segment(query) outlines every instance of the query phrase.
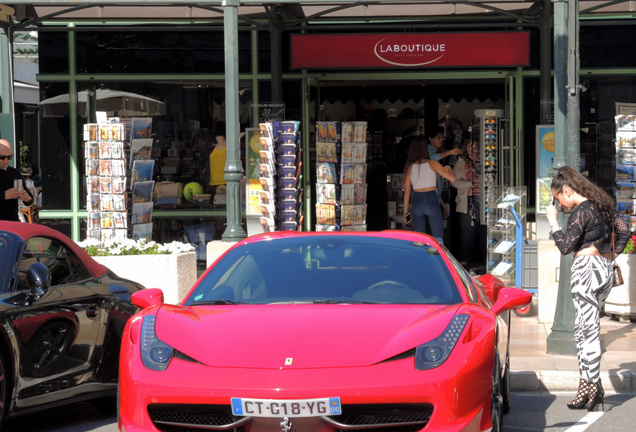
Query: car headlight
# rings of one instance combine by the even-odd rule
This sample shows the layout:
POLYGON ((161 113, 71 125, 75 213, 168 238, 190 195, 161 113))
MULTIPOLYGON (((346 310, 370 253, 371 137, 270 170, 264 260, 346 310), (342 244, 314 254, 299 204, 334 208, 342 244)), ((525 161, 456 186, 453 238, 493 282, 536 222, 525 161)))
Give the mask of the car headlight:
POLYGON ((439 366, 444 363, 449 356, 457 342, 464 329, 469 317, 468 313, 454 316, 450 323, 441 335, 435 339, 417 347, 415 355, 415 366, 417 370, 425 370, 432 369, 439 366))
POLYGON ((156 316, 144 316, 141 332, 141 358, 144 365, 149 369, 156 371, 163 371, 167 368, 174 353, 174 349, 160 340, 157 336, 155 330, 156 316))

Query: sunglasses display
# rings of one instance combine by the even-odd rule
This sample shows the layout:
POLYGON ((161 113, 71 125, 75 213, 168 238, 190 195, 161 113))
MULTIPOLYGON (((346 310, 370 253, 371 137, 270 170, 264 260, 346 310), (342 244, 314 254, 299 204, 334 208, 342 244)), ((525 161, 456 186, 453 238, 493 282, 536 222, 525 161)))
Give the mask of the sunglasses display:
POLYGON ((13 155, 0 155, 0 160, 11 160, 13 157, 13 155))

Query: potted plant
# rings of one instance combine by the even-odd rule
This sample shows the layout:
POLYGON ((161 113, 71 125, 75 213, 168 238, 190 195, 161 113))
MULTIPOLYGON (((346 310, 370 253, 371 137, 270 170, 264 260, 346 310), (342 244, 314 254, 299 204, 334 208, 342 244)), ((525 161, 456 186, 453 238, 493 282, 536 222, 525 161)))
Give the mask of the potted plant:
POLYGON ((113 240, 102 243, 92 238, 79 243, 97 262, 107 267, 119 276, 141 283, 145 288, 159 288, 163 290, 166 303, 177 304, 194 284, 197 278, 197 268, 196 253, 192 244, 177 242, 162 244, 152 241, 127 239, 123 240, 113 240))

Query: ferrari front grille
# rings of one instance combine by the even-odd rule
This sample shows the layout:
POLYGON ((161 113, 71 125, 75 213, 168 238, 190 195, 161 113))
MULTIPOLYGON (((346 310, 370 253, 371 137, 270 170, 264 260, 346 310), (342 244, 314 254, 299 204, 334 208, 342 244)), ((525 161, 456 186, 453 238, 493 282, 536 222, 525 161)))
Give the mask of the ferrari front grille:
POLYGON ((433 406, 430 404, 370 404, 366 405, 343 405, 341 415, 337 416, 323 417, 323 421, 333 426, 337 432, 346 432, 366 430, 371 429, 375 432, 413 432, 423 429, 429 421, 433 412, 433 406))
MULTIPOLYGON (((432 415, 434 407, 430 404, 383 404, 349 405, 344 404, 342 408, 342 414, 337 416, 326 416, 321 418, 322 422, 332 427, 333 432, 351 432, 372 430, 374 432, 415 432, 425 428, 432 415)), ((148 408, 148 413, 156 428, 162 432, 200 432, 204 431, 243 432, 243 426, 252 421, 252 417, 237 417, 232 415, 231 407, 226 405, 182 404, 150 404, 148 408)))
POLYGON ((156 428, 163 432, 192 432, 213 431, 240 432, 242 425, 250 421, 250 418, 233 416, 230 405, 181 404, 150 404, 148 407, 148 413, 156 428))

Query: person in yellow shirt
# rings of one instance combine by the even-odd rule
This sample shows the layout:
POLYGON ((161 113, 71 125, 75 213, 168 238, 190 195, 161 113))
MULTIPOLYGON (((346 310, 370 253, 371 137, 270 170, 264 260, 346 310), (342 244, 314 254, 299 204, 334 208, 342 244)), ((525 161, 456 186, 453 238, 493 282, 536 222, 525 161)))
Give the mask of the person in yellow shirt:
POLYGON ((218 186, 227 184, 224 178, 224 170, 227 156, 225 123, 221 122, 218 122, 215 129, 216 143, 209 157, 209 190, 213 197, 218 186))

